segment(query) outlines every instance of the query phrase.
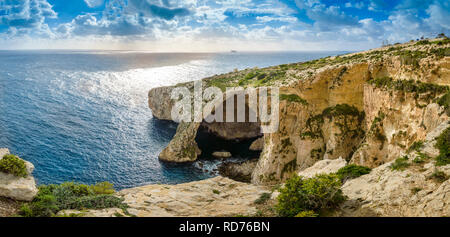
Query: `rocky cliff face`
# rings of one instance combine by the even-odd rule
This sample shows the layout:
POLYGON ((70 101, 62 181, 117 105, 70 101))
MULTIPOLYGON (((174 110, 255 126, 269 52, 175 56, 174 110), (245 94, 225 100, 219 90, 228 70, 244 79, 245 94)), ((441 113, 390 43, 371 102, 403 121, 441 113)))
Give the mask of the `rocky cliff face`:
MULTIPOLYGON (((438 39, 434 41, 422 41, 378 49, 365 52, 316 60, 310 62, 276 66, 263 69, 249 69, 204 79, 205 86, 215 86, 222 89, 235 86, 249 87, 272 86, 280 86, 280 127, 278 132, 264 135, 264 149, 252 176, 252 182, 256 184, 276 184, 288 179, 294 174, 311 166, 322 159, 336 159, 341 157, 348 162, 364 165, 373 168, 386 164, 404 154, 413 143, 424 139, 430 131, 449 119, 449 101, 444 96, 449 93, 450 77, 450 43, 448 39, 438 39)), ((187 125, 181 124, 177 135, 174 140, 166 149, 177 152, 163 152, 162 156, 163 160, 182 161, 194 161, 198 154, 195 142, 196 131, 200 125, 187 125), (189 150, 189 159, 185 159, 185 150, 189 150), (190 136, 183 136, 186 132, 190 136)), ((149 103, 157 118, 168 119, 167 113, 173 105, 168 96, 171 87, 153 89, 149 95, 149 103)), ((221 126, 220 129, 211 129, 226 134, 236 134, 231 127, 221 126)), ((220 128, 217 124, 210 124, 205 126, 220 128)), ((254 126, 250 131, 257 131, 258 126, 254 126)))
POLYGON ((432 159, 438 155, 439 151, 434 148, 435 138, 450 126, 449 122, 444 122, 431 131, 424 140, 422 148, 408 152, 407 156, 409 157, 404 169, 393 169, 391 165, 395 162, 390 162, 373 169, 371 173, 346 182, 342 189, 349 200, 343 205, 341 215, 346 216, 390 216, 425 217, 429 216, 438 217, 446 216, 450 215, 450 179, 448 179, 450 172, 450 165, 442 166, 438 167, 432 159))

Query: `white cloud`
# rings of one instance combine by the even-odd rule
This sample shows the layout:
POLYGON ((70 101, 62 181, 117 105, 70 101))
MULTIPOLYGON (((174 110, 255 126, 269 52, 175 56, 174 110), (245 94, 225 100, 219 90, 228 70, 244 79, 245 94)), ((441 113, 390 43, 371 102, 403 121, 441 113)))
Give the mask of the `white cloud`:
POLYGON ((425 21, 435 30, 450 30, 450 2, 446 1, 442 2, 436 1, 434 4, 430 5, 430 6, 427 10, 427 12, 430 16, 431 17, 425 21))
POLYGON ((364 2, 352 2, 354 1, 345 3, 345 7, 350 8, 352 8, 363 9, 365 6, 364 2))
POLYGON ((46 18, 56 18, 57 16, 56 12, 52 10, 52 6, 45 0, 25 0, 21 1, 7 0, 3 0, 0 4, 0 23, 11 27, 30 28, 38 28, 42 26, 46 18))
POLYGON ((87 5, 92 8, 101 6, 104 2, 104 0, 84 0, 87 5))
POLYGON ((435 32, 449 33, 450 27, 450 2, 444 1, 403 0, 397 7, 388 6, 381 0, 372 1, 371 7, 378 12, 385 11, 388 16, 386 20, 377 20, 360 15, 356 16, 348 14, 353 8, 362 9, 370 6, 367 1, 352 1, 340 6, 323 4, 326 1, 314 0, 295 0, 295 5, 289 0, 134 0, 85 0, 89 6, 105 3, 105 9, 99 13, 82 13, 70 22, 65 22, 50 29, 46 23, 46 19, 55 18, 56 14, 46 0, 24 0, 19 7, 13 7, 18 1, 8 0, 0 0, 0 24, 7 23, 10 27, 7 32, 0 35, 1 39, 23 39, 32 38, 30 32, 35 36, 60 42, 64 40, 73 44, 78 41, 89 41, 96 42, 104 47, 122 42, 126 45, 156 47, 174 49, 185 45, 200 48, 202 44, 219 49, 235 45, 250 48, 259 48, 255 45, 266 46, 273 50, 277 44, 280 49, 319 49, 354 50, 379 46, 384 39, 392 42, 405 41, 435 32), (415 3, 423 7, 421 14, 412 7, 415 3), (37 8, 31 3, 40 3, 37 8), (5 2, 10 4, 4 7, 5 2), (392 10, 386 10, 387 6, 392 10))

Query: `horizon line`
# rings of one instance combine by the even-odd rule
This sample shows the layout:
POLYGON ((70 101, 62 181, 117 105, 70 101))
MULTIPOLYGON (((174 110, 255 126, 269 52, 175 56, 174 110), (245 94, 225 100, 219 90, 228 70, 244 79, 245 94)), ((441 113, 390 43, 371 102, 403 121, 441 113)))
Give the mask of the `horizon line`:
POLYGON ((234 50, 224 51, 225 50, 217 51, 154 51, 150 50, 118 49, 49 49, 45 48, 39 49, 33 49, 0 49, 0 51, 87 51, 85 52, 93 51, 91 52, 97 51, 101 51, 124 52, 135 52, 158 53, 259 53, 282 52, 358 52, 362 50, 354 51, 356 50, 246 50, 242 51, 238 50, 234 50))

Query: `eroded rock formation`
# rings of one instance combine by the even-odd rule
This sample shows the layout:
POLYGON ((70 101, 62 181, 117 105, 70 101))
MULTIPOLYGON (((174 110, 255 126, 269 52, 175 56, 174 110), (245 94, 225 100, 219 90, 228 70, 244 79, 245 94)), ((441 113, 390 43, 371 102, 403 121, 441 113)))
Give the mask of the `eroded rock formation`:
MULTIPOLYGON (((204 86, 215 86, 222 89, 235 86, 255 87, 266 86, 280 86, 280 126, 277 132, 264 135, 263 151, 252 176, 252 182, 256 184, 277 184, 323 159, 337 159, 341 157, 348 162, 367 166, 374 168, 390 162, 406 152, 413 143, 422 140, 441 123, 449 119, 448 105, 436 102, 447 93, 450 82, 450 58, 449 41, 440 39, 426 44, 408 43, 359 53, 316 60, 310 62, 276 66, 263 69, 249 69, 204 79, 204 86)), ((154 115, 161 119, 167 119, 167 113, 173 106, 169 96, 170 87, 151 90, 149 99, 150 107, 155 110, 154 115)), ((199 125, 180 125, 179 136, 175 136, 174 140, 178 140, 190 145, 191 151, 195 151, 195 131, 199 125), (183 136, 188 129, 190 136, 183 136)), ((195 160, 195 152, 187 159, 180 155, 184 149, 175 147, 185 145, 171 142, 167 149, 178 152, 163 152, 162 157, 166 160, 195 160)), ((214 124, 206 124, 212 132, 221 133, 223 137, 238 134, 233 126, 214 124)), ((257 133, 258 123, 250 130, 257 133)), ((245 137, 241 134, 232 138, 245 137)))

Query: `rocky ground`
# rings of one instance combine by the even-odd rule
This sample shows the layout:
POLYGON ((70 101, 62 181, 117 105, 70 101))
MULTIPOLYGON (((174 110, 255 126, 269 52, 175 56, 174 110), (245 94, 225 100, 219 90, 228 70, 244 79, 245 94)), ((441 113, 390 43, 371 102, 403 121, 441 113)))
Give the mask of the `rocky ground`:
POLYGON ((20 202, 13 200, 8 198, 0 197, 0 217, 8 217, 16 215, 20 206, 20 202))
POLYGON ((221 177, 217 177, 211 179, 195 182, 176 185, 152 185, 124 190, 117 193, 117 196, 125 198, 124 202, 129 205, 128 214, 120 209, 92 210, 83 212, 77 211, 65 211, 60 214, 69 215, 75 213, 87 217, 116 217, 121 216, 154 217, 231 217, 243 215, 246 216, 254 216, 258 211, 254 202, 264 193, 270 192, 270 188, 237 182, 227 178, 221 177))

